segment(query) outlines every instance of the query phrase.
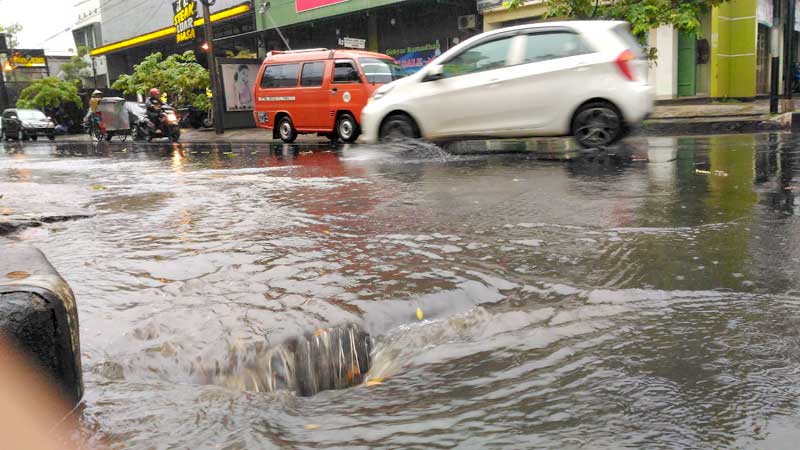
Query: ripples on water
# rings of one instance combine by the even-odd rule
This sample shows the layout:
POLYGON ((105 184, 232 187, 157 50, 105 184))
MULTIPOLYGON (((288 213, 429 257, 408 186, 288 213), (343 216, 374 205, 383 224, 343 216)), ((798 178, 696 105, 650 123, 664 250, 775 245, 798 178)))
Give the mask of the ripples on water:
POLYGON ((97 210, 96 218, 28 230, 15 237, 41 246, 75 289, 80 304, 87 391, 84 419, 92 441, 131 448, 405 447, 530 448, 650 448, 789 447, 798 427, 798 257, 794 191, 797 154, 789 135, 698 139, 638 144, 616 154, 590 154, 568 163, 537 161, 527 156, 453 157, 427 147, 347 148, 340 152, 250 148, 224 153, 189 147, 162 157, 132 151, 109 156, 53 158, 46 152, 0 158, 0 176, 11 183, 30 182, 32 190, 61 185, 80 191, 80 204, 97 210), (287 361, 296 360, 296 338, 353 322, 374 337, 369 383, 301 398, 280 388, 292 388, 287 361))

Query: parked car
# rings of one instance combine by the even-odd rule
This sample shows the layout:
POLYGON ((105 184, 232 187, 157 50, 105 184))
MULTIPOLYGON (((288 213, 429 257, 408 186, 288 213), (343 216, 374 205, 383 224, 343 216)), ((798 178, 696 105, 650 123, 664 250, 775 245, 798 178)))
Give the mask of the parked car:
POLYGON ((139 126, 142 123, 146 120, 146 107, 144 103, 142 103, 131 101, 126 101, 125 107, 128 113, 132 139, 136 141, 146 140, 147 134, 146 136, 147 130, 139 126))
POLYGON ((267 55, 257 77, 254 90, 255 103, 254 116, 257 126, 273 130, 273 137, 278 137, 285 142, 293 142, 299 134, 314 133, 347 142, 354 142, 359 137, 361 111, 375 89, 402 76, 402 70, 395 60, 386 55, 364 51, 344 50, 311 49, 291 51, 273 51, 267 55))
POLYGON ((491 31, 466 40, 435 59, 416 74, 380 87, 361 113, 362 140, 371 143, 395 137, 420 138, 437 141, 465 138, 492 137, 502 138, 573 135, 582 147, 606 146, 624 137, 629 128, 644 119, 654 108, 654 92, 647 80, 648 63, 644 51, 631 34, 627 23, 611 21, 574 21, 531 24, 491 31))
POLYGON ((55 140, 55 124, 50 118, 45 116, 41 111, 33 109, 5 109, 2 115, 2 129, 0 129, 0 139, 9 140, 14 139, 20 141, 25 141, 29 139, 36 140, 38 136, 45 136, 51 140, 55 140))

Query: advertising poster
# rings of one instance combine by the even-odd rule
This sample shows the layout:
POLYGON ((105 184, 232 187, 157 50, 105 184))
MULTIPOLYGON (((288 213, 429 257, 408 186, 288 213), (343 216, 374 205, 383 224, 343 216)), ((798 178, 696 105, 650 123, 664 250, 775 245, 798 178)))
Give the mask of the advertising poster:
POLYGON ((44 49, 16 49, 10 58, 13 64, 18 67, 47 67, 44 49))
POLYGON ((297 12, 302 12, 322 7, 344 2, 349 0, 296 0, 295 3, 297 12))
POLYGON ((222 79, 224 88, 226 107, 226 111, 244 111, 253 110, 254 106, 254 82, 260 66, 257 64, 221 64, 222 79))
POLYGON ((418 71, 432 60, 437 57, 442 53, 440 43, 438 40, 433 43, 417 46, 412 46, 396 49, 387 49, 384 53, 396 59, 403 69, 406 75, 412 74, 418 71))

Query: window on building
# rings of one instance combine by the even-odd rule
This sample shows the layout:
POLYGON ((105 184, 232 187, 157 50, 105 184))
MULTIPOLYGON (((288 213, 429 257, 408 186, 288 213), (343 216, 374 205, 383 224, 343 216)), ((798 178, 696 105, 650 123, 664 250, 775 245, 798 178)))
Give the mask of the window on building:
POLYGON ((333 83, 360 83, 360 75, 352 61, 335 61, 333 83))
POLYGON ((276 88, 295 87, 297 86, 299 70, 299 64, 286 64, 282 65, 268 65, 265 69, 261 82, 261 88, 276 88))
POLYGON ((526 46, 524 63, 538 62, 588 53, 586 45, 583 42, 579 35, 568 32, 547 32, 530 34, 526 38, 526 46))
POLYGON ((325 64, 323 61, 304 63, 301 76, 301 86, 306 87, 322 86, 323 81, 324 68, 325 64))
POLYGON ((444 63, 443 72, 445 77, 452 77, 501 68, 507 66, 509 53, 513 37, 506 37, 479 44, 464 51, 444 63))

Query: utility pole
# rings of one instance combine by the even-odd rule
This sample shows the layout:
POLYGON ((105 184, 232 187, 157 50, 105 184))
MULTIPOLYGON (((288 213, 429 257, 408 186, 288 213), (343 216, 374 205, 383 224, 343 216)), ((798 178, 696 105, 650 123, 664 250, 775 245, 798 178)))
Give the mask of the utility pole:
POLYGON ((92 65, 93 79, 93 83, 94 89, 97 89, 97 78, 95 62, 95 57, 91 57, 92 65))
MULTIPOLYGON (((0 64, 0 112, 9 107, 9 99, 5 83, 5 68, 0 64)), ((0 53, 6 52, 8 51, 6 38, 5 34, 0 33, 0 53)))
POLYGON ((784 69, 784 99, 788 101, 792 99, 792 93, 794 85, 794 70, 793 63, 795 59, 793 53, 795 50, 793 43, 793 39, 796 11, 795 4, 795 0, 788 0, 785 2, 786 10, 784 25, 784 49, 783 53, 784 63, 783 67, 784 69))
POLYGON ((219 135, 224 133, 221 103, 221 92, 214 53, 213 34, 209 7, 213 5, 216 0, 200 0, 203 6, 204 24, 204 31, 207 48, 208 68, 210 76, 212 95, 212 105, 214 120, 215 133, 219 135))

